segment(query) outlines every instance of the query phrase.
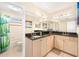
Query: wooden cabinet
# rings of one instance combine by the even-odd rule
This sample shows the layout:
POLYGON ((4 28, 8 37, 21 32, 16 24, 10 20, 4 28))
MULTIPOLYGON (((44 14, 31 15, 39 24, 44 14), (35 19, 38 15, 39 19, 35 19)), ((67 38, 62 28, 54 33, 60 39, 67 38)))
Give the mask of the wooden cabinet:
POLYGON ((25 56, 28 57, 32 57, 33 55, 33 51, 32 44, 33 46, 32 42, 33 41, 27 38, 26 38, 25 42, 26 40, 25 47, 25 56))
POLYGON ((38 40, 33 40, 33 57, 40 57, 41 55, 41 48, 40 50, 41 44, 40 39, 36 39, 38 40))
POLYGON ((41 48, 40 46, 41 50, 41 56, 44 56, 47 52, 47 37, 43 38, 41 38, 41 48))
POLYGON ((54 35, 51 35, 50 38, 50 43, 49 41, 50 45, 50 50, 54 48, 54 35))
POLYGON ((63 38, 65 37, 61 36, 55 35, 55 48, 62 50, 63 50, 63 43, 64 45, 63 38))
POLYGON ((33 40, 27 39, 26 42, 27 42, 26 45, 26 56, 31 57, 31 56, 36 57, 40 57, 41 55, 41 57, 46 55, 51 49, 56 48, 60 50, 64 51, 73 55, 78 56, 78 39, 74 37, 70 37, 57 35, 53 35, 45 37, 35 40, 33 40))
POLYGON ((45 56, 52 48, 53 50, 53 38, 54 36, 52 34, 51 36, 47 36, 47 37, 41 39, 41 56, 45 56))
POLYGON ((53 47, 53 36, 49 36, 45 37, 35 40, 26 39, 26 56, 30 57, 34 56, 32 57, 36 57, 45 56, 53 47))
POLYGON ((60 50, 64 51, 73 55, 77 56, 77 55, 78 51, 77 53, 78 43, 77 41, 78 39, 74 37, 61 36, 57 36, 56 34, 55 39, 55 48, 59 49, 60 50))
POLYGON ((65 37, 64 42, 64 51, 76 56, 77 56, 77 38, 71 37, 65 37))
POLYGON ((47 39, 47 54, 52 48, 53 50, 54 42, 53 44, 54 40, 53 41, 54 36, 52 35, 50 36, 48 36, 47 39))

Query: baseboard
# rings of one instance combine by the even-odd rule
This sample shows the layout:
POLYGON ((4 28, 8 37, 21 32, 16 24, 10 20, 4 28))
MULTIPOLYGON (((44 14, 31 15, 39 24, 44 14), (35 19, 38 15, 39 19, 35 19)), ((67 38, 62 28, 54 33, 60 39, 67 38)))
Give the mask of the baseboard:
POLYGON ((65 53, 70 55, 74 57, 79 57, 77 56, 76 56, 67 52, 64 51, 56 48, 53 48, 49 51, 47 51, 49 52, 45 54, 43 57, 47 56, 48 54, 49 53, 50 52, 54 49, 56 49, 65 53))
POLYGON ((61 51, 74 57, 79 57, 72 54, 59 49, 55 48, 53 48, 61 51))
POLYGON ((51 50, 46 53, 43 57, 47 56, 49 52, 51 52, 54 48, 51 49, 51 50))

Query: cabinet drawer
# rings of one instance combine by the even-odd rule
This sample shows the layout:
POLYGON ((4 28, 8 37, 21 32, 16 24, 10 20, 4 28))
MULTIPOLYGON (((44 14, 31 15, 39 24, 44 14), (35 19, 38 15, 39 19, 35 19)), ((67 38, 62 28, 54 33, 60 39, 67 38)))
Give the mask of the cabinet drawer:
POLYGON ((64 51, 76 56, 77 56, 77 39, 72 37, 68 37, 70 38, 65 38, 64 43, 64 51))

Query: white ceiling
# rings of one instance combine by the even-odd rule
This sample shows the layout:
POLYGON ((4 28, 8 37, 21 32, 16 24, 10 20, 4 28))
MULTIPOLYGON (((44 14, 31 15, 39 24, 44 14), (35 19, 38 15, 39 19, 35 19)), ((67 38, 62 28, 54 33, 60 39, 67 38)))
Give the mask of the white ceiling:
POLYGON ((63 2, 58 3, 60 2, 42 2, 40 3, 31 3, 37 6, 44 11, 48 12, 49 13, 50 13, 63 9, 70 7, 75 6, 75 3, 73 3, 69 2, 71 3, 67 2, 69 3, 63 2))
MULTIPOLYGON (((36 9, 40 9, 38 11, 40 10, 44 12, 44 11, 49 13, 52 13, 59 10, 65 9, 69 7, 76 6, 76 3, 75 2, 22 2, 22 3, 20 2, 20 3, 15 3, 21 6, 21 7, 23 7, 25 10, 29 10, 30 11, 31 8, 34 9, 35 7, 36 9), (32 7, 33 7, 33 8, 32 7)), ((36 12, 34 11, 34 12, 36 12)))
POLYGON ((68 9, 72 7, 75 8, 76 8, 76 3, 74 2, 25 2, 21 3, 22 2, 18 3, 15 4, 17 4, 23 8, 26 12, 26 14, 30 13, 34 16, 35 14, 35 18, 37 16, 39 16, 43 18, 47 17, 46 16, 51 18, 52 14, 55 14, 55 12, 59 12, 64 10, 68 10, 69 11, 65 11, 67 12, 71 12, 69 10, 68 9))
MULTIPOLYGON (((25 10, 26 14, 30 15, 31 16, 35 17, 48 18, 48 16, 50 20, 52 18, 52 14, 56 15, 55 14, 55 12, 59 12, 58 14, 60 14, 60 10, 61 11, 65 10, 65 9, 69 11, 65 11, 68 12, 70 11, 67 9, 73 7, 75 8, 76 7, 76 3, 74 2, 14 2, 11 4, 14 4, 18 6, 19 6, 25 10)), ((58 16, 59 16, 60 15, 58 15, 58 16)))

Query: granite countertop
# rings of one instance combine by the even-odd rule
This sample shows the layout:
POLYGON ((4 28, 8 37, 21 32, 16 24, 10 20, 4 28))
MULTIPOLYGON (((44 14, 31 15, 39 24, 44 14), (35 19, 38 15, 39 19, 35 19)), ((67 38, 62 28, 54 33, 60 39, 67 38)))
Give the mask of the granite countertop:
POLYGON ((77 33, 73 33, 65 32, 52 32, 52 35, 59 35, 71 37, 78 37, 77 33))
POLYGON ((36 35, 38 36, 30 36, 28 37, 26 33, 26 37, 32 40, 36 40, 41 38, 49 36, 50 35, 44 35, 40 36, 36 35))
POLYGON ((42 35, 40 35, 40 32, 36 33, 29 33, 25 34, 26 37, 32 40, 36 40, 40 38, 46 37, 52 35, 58 35, 70 37, 76 37, 77 38, 78 37, 77 33, 75 33, 63 32, 51 31, 53 32, 45 31, 41 31, 42 33, 42 35))

